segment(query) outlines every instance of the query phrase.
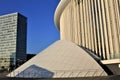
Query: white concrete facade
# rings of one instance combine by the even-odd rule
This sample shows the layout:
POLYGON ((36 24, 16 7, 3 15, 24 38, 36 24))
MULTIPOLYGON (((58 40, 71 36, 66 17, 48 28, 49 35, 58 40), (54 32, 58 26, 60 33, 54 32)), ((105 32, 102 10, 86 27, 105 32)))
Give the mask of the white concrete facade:
POLYGON ((63 40, 71 41, 93 52, 99 57, 103 60, 118 59, 120 58, 120 6, 120 0, 61 0, 61 1, 58 7, 57 7, 54 20, 57 27, 60 31, 60 35, 62 41, 63 40))
POLYGON ((8 75, 8 76, 13 77, 29 77, 36 78, 34 77, 41 78, 54 78, 71 77, 78 77, 99 76, 107 76, 107 74, 95 60, 86 52, 81 48, 75 44, 74 43, 62 40, 56 42, 40 53, 30 60, 24 64, 8 75))

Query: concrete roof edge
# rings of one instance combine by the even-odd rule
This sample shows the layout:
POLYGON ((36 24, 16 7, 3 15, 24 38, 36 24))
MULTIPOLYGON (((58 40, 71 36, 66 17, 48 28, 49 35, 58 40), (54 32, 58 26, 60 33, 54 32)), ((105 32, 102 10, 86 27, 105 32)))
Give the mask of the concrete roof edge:
POLYGON ((54 21, 55 25, 58 29, 59 31, 60 29, 60 17, 63 11, 68 4, 71 0, 61 0, 59 4, 56 9, 54 16, 54 21))
POLYGON ((113 59, 109 60, 102 60, 101 62, 104 64, 114 64, 119 63, 120 65, 120 59, 113 59))

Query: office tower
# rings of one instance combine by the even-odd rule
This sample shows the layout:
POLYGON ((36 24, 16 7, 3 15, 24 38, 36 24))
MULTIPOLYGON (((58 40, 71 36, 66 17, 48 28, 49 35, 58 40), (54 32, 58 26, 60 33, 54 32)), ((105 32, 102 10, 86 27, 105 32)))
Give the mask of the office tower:
POLYGON ((27 30, 27 18, 24 16, 18 13, 13 13, 9 14, 0 16, 0 69, 10 69, 10 67, 14 67, 18 65, 15 64, 18 63, 22 61, 25 61, 26 59, 26 46, 27 30))

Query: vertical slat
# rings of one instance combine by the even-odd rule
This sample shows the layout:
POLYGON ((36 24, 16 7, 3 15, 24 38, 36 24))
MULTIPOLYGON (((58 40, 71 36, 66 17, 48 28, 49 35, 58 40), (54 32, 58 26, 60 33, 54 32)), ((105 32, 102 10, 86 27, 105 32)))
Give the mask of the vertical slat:
POLYGON ((94 36, 93 29, 92 18, 92 14, 91 10, 92 12, 91 5, 91 0, 88 0, 88 3, 89 7, 88 5, 89 11, 89 18, 90 26, 89 24, 90 30, 91 42, 90 40, 91 44, 91 49, 94 53, 94 36))
POLYGON ((108 38, 109 42, 109 47, 110 49, 109 48, 110 52, 110 57, 112 58, 111 54, 112 56, 113 54, 113 44, 112 40, 111 27, 110 19, 110 15, 109 12, 110 14, 108 3, 109 0, 105 0, 105 5, 106 9, 105 7, 106 15, 106 19, 107 23, 106 21, 107 25, 108 32, 108 36, 109 40, 108 38))
POLYGON ((86 32, 87 34, 86 25, 86 14, 85 7, 86 9, 85 4, 85 0, 83 0, 83 21, 84 27, 83 25, 84 30, 84 34, 85 42, 85 46, 84 46, 86 49, 87 45, 87 36, 86 32))
POLYGON ((98 2, 98 0, 95 0, 94 4, 95 2, 95 6, 96 18, 95 16, 96 20, 96 31, 97 37, 97 41, 98 45, 97 43, 98 47, 98 57, 99 55, 102 59, 101 48, 101 41, 100 30, 99 17, 98 2))
POLYGON ((95 0, 91 0, 91 5, 92 9, 91 13, 92 11, 92 19, 93 29, 94 35, 93 33, 94 37, 94 43, 95 53, 98 53, 97 44, 97 42, 96 31, 95 24, 95 20, 94 16, 95 18, 94 7, 93 1, 95 0))
POLYGON ((108 35, 109 34, 107 28, 107 24, 106 13, 105 9, 106 11, 105 0, 101 0, 101 2, 102 14, 101 13, 102 17, 103 25, 104 32, 104 36, 105 42, 104 41, 105 45, 105 53, 107 56, 106 55, 107 59, 110 59, 109 44, 108 35))
POLYGON ((115 20, 117 33, 118 43, 118 54, 120 54, 120 10, 119 12, 120 9, 119 0, 113 0, 113 4, 115 5, 113 5, 115 12, 114 11, 115 16, 115 20))
POLYGON ((77 24, 77 30, 78 28, 77 35, 78 41, 78 45, 81 45, 81 35, 80 31, 81 33, 81 28, 80 23, 81 25, 80 20, 80 11, 79 4, 79 0, 77 0, 77 7, 76 5, 77 9, 76 7, 77 13, 76 12, 77 24))
POLYGON ((99 24, 100 34, 100 38, 101 44, 100 42, 101 48, 101 58, 102 56, 105 60, 105 42, 104 44, 105 40, 104 42, 104 35, 103 37, 104 33, 103 26, 102 17, 102 13, 101 4, 100 0, 98 0, 98 4, 99 16, 99 24))
POLYGON ((87 29, 87 36, 88 42, 87 40, 88 44, 88 49, 91 50, 91 42, 90 29, 89 17, 90 18, 88 11, 89 13, 89 9, 88 6, 89 8, 88 1, 89 0, 86 0, 86 16, 87 24, 86 22, 87 26, 86 25, 87 29))
POLYGON ((84 14, 83 9, 84 5, 83 7, 83 1, 81 1, 80 4, 80 8, 81 16, 80 14, 81 18, 81 25, 82 37, 82 45, 84 48, 85 44, 85 37, 84 32, 85 34, 84 27, 84 14))
POLYGON ((115 55, 119 53, 119 47, 118 38, 118 34, 117 31, 118 33, 117 28, 117 22, 114 20, 116 20, 115 15, 116 17, 115 12, 116 14, 116 9, 115 5, 116 5, 118 4, 113 5, 114 3, 114 1, 113 0, 109 0, 109 10, 110 12, 109 11, 110 15, 111 28, 112 34, 113 45, 112 45, 114 50, 113 54, 115 59, 115 55))
POLYGON ((78 35, 79 39, 79 45, 82 46, 82 31, 81 26, 82 28, 81 23, 82 25, 81 20, 81 14, 80 9, 81 5, 80 7, 81 3, 80 0, 77 1, 79 1, 78 4, 78 12, 79 20, 78 21, 79 25, 78 23, 79 27, 79 30, 81 31, 78 32, 79 36, 78 35))

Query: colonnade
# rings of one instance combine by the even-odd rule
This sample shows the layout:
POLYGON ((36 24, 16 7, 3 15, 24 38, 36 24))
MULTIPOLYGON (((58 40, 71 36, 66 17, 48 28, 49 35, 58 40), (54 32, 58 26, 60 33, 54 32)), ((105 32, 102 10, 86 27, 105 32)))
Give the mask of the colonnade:
POLYGON ((102 59, 104 60, 111 59, 119 58, 120 56, 120 0, 71 0, 70 2, 63 11, 61 15, 60 22, 60 35, 62 40, 68 40, 73 42, 80 46, 81 46, 92 51, 93 52, 102 59))

